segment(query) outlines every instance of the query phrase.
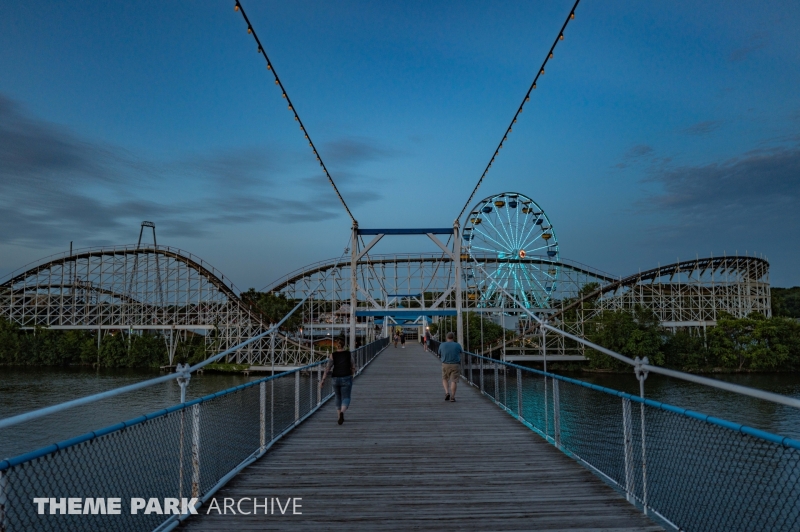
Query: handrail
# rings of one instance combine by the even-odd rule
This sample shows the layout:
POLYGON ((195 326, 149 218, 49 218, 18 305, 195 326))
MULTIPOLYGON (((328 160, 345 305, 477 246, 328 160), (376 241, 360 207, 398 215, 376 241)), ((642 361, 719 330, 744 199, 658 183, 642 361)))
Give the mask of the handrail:
POLYGON ((325 359, 314 363, 242 384, 187 401, 153 412, 93 431, 19 455, 0 460, 0 471, 27 462, 56 451, 68 448, 83 442, 88 441, 112 432, 163 416, 176 411, 184 410, 196 404, 207 402, 212 399, 226 395, 295 373, 316 367, 327 362, 325 359))
POLYGON ((632 359, 580 337, 566 332, 550 325, 528 309, 504 288, 480 266, 478 266, 486 277, 500 290, 516 303, 518 307, 539 323, 540 327, 551 331, 589 347, 623 362, 633 367, 637 374, 651 372, 744 395, 800 409, 800 399, 794 398, 757 389, 708 378, 649 364, 646 357, 642 361, 638 358, 632 359))
POLYGON ((248 345, 277 331, 282 324, 315 292, 324 281, 324 279, 312 290, 287 314, 277 323, 264 332, 252 337, 247 340, 190 367, 184 366, 174 373, 84 397, 21 414, 0 420, 0 429, 8 427, 72 408, 152 386, 175 379, 183 379, 184 383, 191 373, 236 351, 248 345))
POLYGON ((467 351, 462 351, 465 354, 494 363, 555 379, 623 398, 663 410, 683 415, 726 428, 764 440, 800 450, 800 441, 790 438, 712 416, 688 409, 681 408, 670 404, 641 397, 621 391, 572 378, 488 357, 467 351))

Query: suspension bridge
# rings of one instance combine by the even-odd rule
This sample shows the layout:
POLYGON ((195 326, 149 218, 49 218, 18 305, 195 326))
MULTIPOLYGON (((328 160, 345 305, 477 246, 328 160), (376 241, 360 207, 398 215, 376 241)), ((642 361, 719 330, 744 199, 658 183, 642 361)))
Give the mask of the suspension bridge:
POLYGON ((313 529, 379 529, 796 530, 800 524, 799 441, 646 398, 646 376, 657 373, 789 408, 800 408, 796 399, 655 366, 646 359, 632 359, 586 340, 582 325, 599 312, 644 307, 654 312, 663 327, 706 330, 722 315, 770 314, 769 263, 759 256, 697 258, 626 276, 613 275, 561 256, 554 224, 541 204, 519 191, 504 191, 473 201, 575 14, 575 2, 474 189, 452 224, 425 228, 362 228, 335 183, 240 1, 235 4, 322 170, 351 221, 348 250, 342 256, 305 266, 263 287, 262 292, 283 295, 295 307, 274 324, 219 271, 189 252, 155 243, 155 224, 144 222, 137 245, 71 250, 20 268, 0 282, 0 316, 24 328, 81 329, 132 334, 154 331, 166 337, 172 367, 176 345, 189 334, 202 335, 212 356, 193 366, 180 364, 168 375, 1 420, 0 431, 58 412, 176 379, 182 391, 180 404, 0 461, 0 530, 229 530, 298 528, 313 529), (443 403, 435 339, 430 353, 414 342, 408 349, 389 348, 389 336, 398 327, 420 332, 451 319, 462 347, 458 401, 443 403), (355 402, 343 428, 333 423, 330 384, 320 382, 325 358, 319 339, 344 335, 356 360, 355 402), (547 372, 547 360, 581 360, 589 348, 628 364, 641 392, 632 395, 547 372), (186 387, 192 374, 219 360, 268 371, 268 376, 197 399, 186 400, 186 387), (469 313, 500 326, 504 337, 494 345, 469 345, 469 313), (418 237, 437 251, 376 254, 376 246, 398 235, 418 237), (102 512, 84 511, 89 498, 95 511, 100 496, 116 498, 124 511, 104 502, 102 512), (141 243, 144 228, 153 229, 153 245, 141 243), (133 512, 133 499, 157 500, 133 512), (540 361, 542 369, 518 365, 519 361, 540 361))

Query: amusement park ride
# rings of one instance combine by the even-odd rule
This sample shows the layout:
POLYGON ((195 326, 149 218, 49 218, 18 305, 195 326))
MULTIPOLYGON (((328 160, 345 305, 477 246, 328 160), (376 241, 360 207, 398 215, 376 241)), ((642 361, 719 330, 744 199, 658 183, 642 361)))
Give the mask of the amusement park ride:
MULTIPOLYGON (((542 344, 536 325, 540 320, 574 335, 582 336, 584 323, 603 310, 631 310, 638 306, 654 311, 664 327, 702 330, 714 324, 722 311, 741 318, 754 311, 770 316, 769 264, 758 257, 712 257, 677 263, 622 278, 561 257, 554 225, 540 204, 521 192, 503 192, 481 199, 466 211, 526 105, 575 12, 576 1, 469 198, 451 226, 435 228, 364 229, 359 226, 322 159, 239 1, 234 8, 240 13, 288 107, 352 223, 350 254, 297 269, 261 290, 302 303, 302 325, 295 330, 279 330, 231 353, 227 361, 273 370, 302 366, 323 357, 316 345, 318 339, 345 334, 352 349, 398 326, 423 328, 430 322, 454 316, 458 339, 467 349, 507 360, 540 360, 546 350, 548 359, 583 360, 583 346, 566 344, 563 335, 550 335, 542 344), (465 313, 474 313, 503 327, 504 340, 494 345, 465 346, 465 313), (440 251, 405 254, 369 254, 384 236, 417 235, 433 242, 440 251)), ((97 338, 110 331, 141 335, 142 331, 160 331, 168 342, 172 366, 176 343, 190 333, 202 335, 211 351, 221 352, 269 330, 269 319, 240 297, 241 292, 223 275, 200 258, 179 249, 156 245, 154 223, 142 222, 138 245, 85 249, 48 257, 12 273, 0 282, 0 316, 25 328, 86 329, 97 331, 97 338), (153 230, 153 245, 141 245, 144 228, 153 230)))

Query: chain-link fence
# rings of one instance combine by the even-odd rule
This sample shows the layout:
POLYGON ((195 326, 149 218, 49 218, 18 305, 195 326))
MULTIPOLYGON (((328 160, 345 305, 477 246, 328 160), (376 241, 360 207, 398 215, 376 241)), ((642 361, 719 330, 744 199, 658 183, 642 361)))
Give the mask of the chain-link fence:
MULTIPOLYGON (((161 515, 141 508, 134 516, 131 502, 133 498, 159 499, 161 512, 169 502, 173 511, 182 512, 192 498, 205 501, 239 471, 264 454, 277 440, 312 414, 332 395, 330 378, 319 388, 325 362, 320 362, 222 391, 0 462, 0 532, 29 531, 85 531, 90 530, 129 531, 167 529, 186 515, 161 515), (114 498, 119 501, 118 514, 113 510, 114 498), (47 499, 46 503, 35 503, 38 498, 47 499)), ((388 339, 381 339, 357 350, 353 353, 358 375, 388 344, 388 339)))
MULTIPOLYGON (((462 376, 502 408, 557 447, 595 472, 624 494, 628 500, 665 525, 688 531, 709 531, 800 530, 800 442, 755 429, 585 382, 465 352, 462 358, 462 376)), ((434 354, 439 349, 436 342, 432 347, 434 354)))

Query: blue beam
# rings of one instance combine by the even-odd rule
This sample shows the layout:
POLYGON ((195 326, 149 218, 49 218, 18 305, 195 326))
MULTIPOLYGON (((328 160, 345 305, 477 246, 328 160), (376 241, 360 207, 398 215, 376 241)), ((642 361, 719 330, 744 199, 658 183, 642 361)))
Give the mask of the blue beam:
POLYGON ((422 235, 430 233, 433 234, 453 234, 453 228, 414 228, 410 229, 358 229, 358 235, 376 235, 380 234, 389 235, 422 235))
POLYGON ((426 309, 398 310, 392 309, 388 309, 386 310, 357 310, 355 314, 358 316, 387 316, 407 318, 412 318, 422 316, 453 316, 457 315, 457 310, 426 309))

